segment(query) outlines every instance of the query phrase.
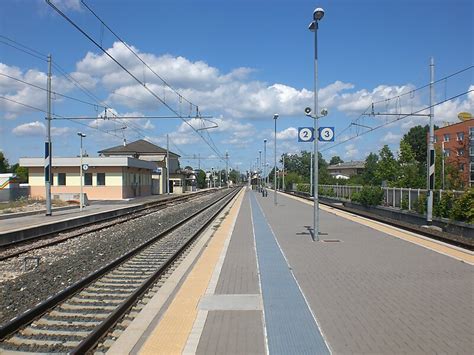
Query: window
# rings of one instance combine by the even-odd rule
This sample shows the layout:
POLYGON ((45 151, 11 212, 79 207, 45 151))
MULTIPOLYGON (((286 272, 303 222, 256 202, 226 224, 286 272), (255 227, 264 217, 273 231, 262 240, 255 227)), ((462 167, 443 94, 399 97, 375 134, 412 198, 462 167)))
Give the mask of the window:
POLYGON ((462 164, 459 164, 459 170, 460 172, 464 172, 464 165, 465 167, 464 163, 460 163, 462 164))
POLYGON ((457 141, 463 141, 464 139, 464 132, 457 132, 457 141))
POLYGON ((457 150, 457 156, 464 156, 464 149, 462 148, 458 149, 457 150))
POLYGON ((472 162, 470 165, 470 181, 473 182, 474 180, 474 165, 472 162))
POLYGON ((97 185, 100 186, 105 186, 105 173, 97 173, 97 185))
POLYGON ((438 142, 438 138, 437 135, 434 135, 434 143, 437 143, 438 142))
POLYGON ((445 157, 449 157, 450 155, 450 149, 445 149, 444 152, 445 157))
POLYGON ((449 142, 450 140, 450 135, 449 134, 445 134, 443 135, 444 141, 445 142, 449 142))
POLYGON ((66 173, 59 173, 57 174, 58 178, 58 184, 59 186, 63 185, 62 186, 66 185, 66 173))
POLYGON ((470 156, 474 156, 474 145, 471 145, 470 148, 470 156))
POLYGON ((469 130, 471 139, 473 139, 474 137, 474 127, 470 127, 469 130))
POLYGON ((92 186, 92 173, 85 173, 84 176, 84 185, 87 186, 92 186))

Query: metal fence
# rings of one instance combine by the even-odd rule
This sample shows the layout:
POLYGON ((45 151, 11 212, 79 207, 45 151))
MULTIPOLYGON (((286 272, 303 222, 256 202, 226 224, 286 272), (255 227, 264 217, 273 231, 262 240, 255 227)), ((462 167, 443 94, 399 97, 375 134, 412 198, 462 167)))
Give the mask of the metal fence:
MULTIPOLYGON (((383 205, 411 210, 416 206, 416 202, 420 199, 420 196, 426 196, 427 190, 425 189, 399 188, 383 187, 382 188, 384 192, 383 205)), ((362 190, 363 186, 357 185, 319 185, 319 192, 321 196, 329 196, 344 201, 350 201, 354 193, 362 190)), ((447 190, 435 190, 435 196, 437 193, 440 200, 443 194, 449 191, 447 190)), ((448 190, 456 196, 462 195, 465 191, 448 190)))

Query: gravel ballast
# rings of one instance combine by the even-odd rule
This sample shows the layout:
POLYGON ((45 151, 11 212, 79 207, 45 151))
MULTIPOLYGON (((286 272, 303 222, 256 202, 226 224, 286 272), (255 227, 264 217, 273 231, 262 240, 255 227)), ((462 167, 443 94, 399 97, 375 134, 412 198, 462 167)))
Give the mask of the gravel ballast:
POLYGON ((25 253, 18 257, 0 262, 0 272, 3 276, 0 283, 0 326, 33 306, 81 279, 154 236, 184 217, 191 214, 208 202, 220 198, 227 191, 219 191, 213 194, 200 196, 190 201, 155 212, 143 217, 71 239, 59 244, 25 253), (25 270, 25 258, 39 257, 39 266, 32 270, 25 270))

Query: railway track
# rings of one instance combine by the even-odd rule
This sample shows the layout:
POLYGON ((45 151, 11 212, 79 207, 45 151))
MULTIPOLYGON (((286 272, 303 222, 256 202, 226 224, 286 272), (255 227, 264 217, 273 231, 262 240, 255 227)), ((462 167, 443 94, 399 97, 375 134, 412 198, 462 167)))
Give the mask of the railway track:
MULTIPOLYGON (((347 207, 325 202, 320 200, 319 203, 335 209, 351 213, 352 214, 370 219, 380 222, 415 233, 420 234, 426 237, 459 247, 472 251, 474 250, 474 246, 471 240, 453 235, 446 232, 442 232, 425 228, 420 226, 384 217, 379 216, 369 212, 362 211, 347 207)), ((293 192, 282 192, 292 196, 296 196, 307 200, 314 201, 311 197, 301 194, 297 194, 293 192)))
POLYGON ((60 243, 72 238, 74 238, 115 225, 127 222, 161 210, 168 207, 187 202, 192 199, 201 196, 211 193, 207 190, 200 193, 199 192, 191 195, 175 197, 147 204, 133 211, 120 216, 113 216, 98 222, 96 221, 76 227, 69 228, 62 231, 44 235, 29 239, 11 243, 0 247, 0 261, 8 259, 36 249, 42 248, 60 243))
POLYGON ((127 312, 157 281, 192 243, 196 238, 237 194, 240 189, 232 189, 223 198, 201 207, 198 211, 178 222, 150 240, 79 281, 59 293, 19 316, 0 328, 0 350, 13 351, 52 353, 56 352, 83 353, 91 351, 97 344, 127 312))

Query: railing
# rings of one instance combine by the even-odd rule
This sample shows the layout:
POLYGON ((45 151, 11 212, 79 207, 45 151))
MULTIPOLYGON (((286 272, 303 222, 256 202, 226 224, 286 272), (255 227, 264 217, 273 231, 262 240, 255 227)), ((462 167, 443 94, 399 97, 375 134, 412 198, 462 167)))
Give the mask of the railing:
MULTIPOLYGON (((403 209, 412 210, 421 196, 426 196, 427 190, 425 189, 402 188, 392 187, 382 187, 384 192, 383 205, 403 209)), ((319 185, 319 194, 322 196, 326 196, 345 201, 351 201, 353 193, 362 191, 363 186, 357 185, 319 185)), ((435 190, 435 195, 437 193, 440 200, 444 192, 451 192, 458 196, 462 195, 465 191, 447 190, 435 190)))

